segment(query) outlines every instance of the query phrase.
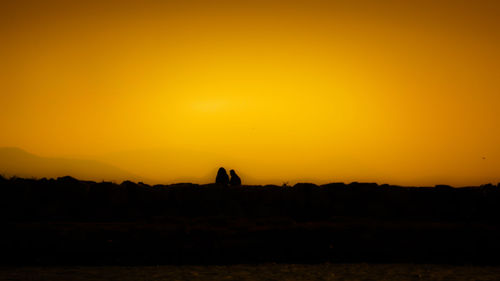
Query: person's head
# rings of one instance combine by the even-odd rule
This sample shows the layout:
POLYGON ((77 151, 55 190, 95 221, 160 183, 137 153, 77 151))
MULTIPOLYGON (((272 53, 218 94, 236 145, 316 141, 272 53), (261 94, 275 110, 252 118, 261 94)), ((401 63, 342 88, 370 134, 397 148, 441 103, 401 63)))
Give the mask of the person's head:
POLYGON ((230 175, 232 176, 236 175, 235 171, 233 170, 234 169, 230 170, 230 175))
POLYGON ((223 174, 227 174, 226 170, 224 169, 226 168, 220 167, 218 171, 218 174, 225 173, 223 174))

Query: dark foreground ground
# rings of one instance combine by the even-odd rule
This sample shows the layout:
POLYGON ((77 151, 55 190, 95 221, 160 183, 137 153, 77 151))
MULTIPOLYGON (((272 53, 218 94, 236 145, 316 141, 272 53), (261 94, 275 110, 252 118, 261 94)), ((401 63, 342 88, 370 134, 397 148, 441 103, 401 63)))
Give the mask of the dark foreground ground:
MULTIPOLYGON (((66 177, 55 180, 0 179, 0 215, 3 229, 0 233, 0 260, 5 274, 29 274, 37 267, 15 267, 11 266, 64 265, 132 265, 187 264, 200 265, 280 263, 412 263, 500 265, 500 188, 491 185, 455 189, 445 186, 416 188, 369 184, 333 184, 318 186, 311 184, 298 184, 294 186, 259 186, 225 187, 210 185, 181 184, 166 186, 151 186, 126 182, 121 184, 85 182, 66 177)), ((114 274, 112 268, 102 268, 110 274, 114 274)), ((322 265, 326 268, 342 268, 331 265, 322 265)), ((168 274, 169 267, 163 267, 168 270, 158 274, 168 274)), ((214 267, 201 267, 209 271, 214 267)))
POLYGON ((484 266, 463 266, 412 264, 332 264, 328 263, 315 265, 293 264, 272 264, 217 266, 144 266, 129 267, 117 266, 95 267, 20 267, 0 268, 0 281, 23 281, 27 280, 36 281, 62 281, 70 280, 74 281, 85 280, 93 281, 104 280, 112 280, 129 281, 143 280, 170 281, 174 280, 183 281, 216 281, 227 280, 250 281, 285 280, 289 281, 302 280, 320 280, 327 281, 342 280, 346 281, 371 280, 404 281, 422 280, 431 281, 495 281, 500 280, 500 267, 484 266))

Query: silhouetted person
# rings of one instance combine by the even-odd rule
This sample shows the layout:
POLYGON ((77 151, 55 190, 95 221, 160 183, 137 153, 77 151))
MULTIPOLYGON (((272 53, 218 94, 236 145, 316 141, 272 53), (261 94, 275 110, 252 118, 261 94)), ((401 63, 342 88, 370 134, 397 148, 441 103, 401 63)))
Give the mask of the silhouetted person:
POLYGON ((226 170, 222 167, 218 170, 215 183, 219 185, 222 185, 227 186, 229 182, 229 177, 227 174, 226 170))
POLYGON ((231 180, 230 178, 229 184, 232 186, 239 186, 241 185, 241 181, 240 177, 236 174, 234 170, 230 170, 231 180))

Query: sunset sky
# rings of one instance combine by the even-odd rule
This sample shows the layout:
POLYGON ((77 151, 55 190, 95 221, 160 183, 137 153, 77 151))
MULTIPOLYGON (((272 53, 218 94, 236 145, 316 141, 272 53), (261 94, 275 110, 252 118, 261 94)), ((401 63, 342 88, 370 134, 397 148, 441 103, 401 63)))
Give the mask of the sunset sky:
POLYGON ((20 147, 39 156, 100 160, 162 184, 183 181, 203 182, 214 177, 219 166, 238 170, 244 184, 257 184, 308 181, 317 183, 362 181, 408 185, 452 184, 457 186, 500 182, 500 1, 315 1, 188 1, 21 1, 0 3, 0 147, 20 147))

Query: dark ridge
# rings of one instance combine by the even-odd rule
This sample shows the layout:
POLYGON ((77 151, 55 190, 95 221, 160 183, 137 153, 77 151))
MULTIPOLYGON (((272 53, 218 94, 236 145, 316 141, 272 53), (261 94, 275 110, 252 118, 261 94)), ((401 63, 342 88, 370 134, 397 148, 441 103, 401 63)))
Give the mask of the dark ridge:
POLYGON ((404 187, 371 183, 332 183, 319 186, 311 183, 300 183, 293 185, 242 186, 221 184, 202 185, 187 183, 154 186, 126 181, 121 183, 81 181, 71 177, 52 179, 0 178, 0 217, 5 227, 2 232, 0 264, 185 264, 279 262, 404 262, 500 264, 500 185, 487 184, 477 187, 454 188, 442 185, 431 187, 404 187))

